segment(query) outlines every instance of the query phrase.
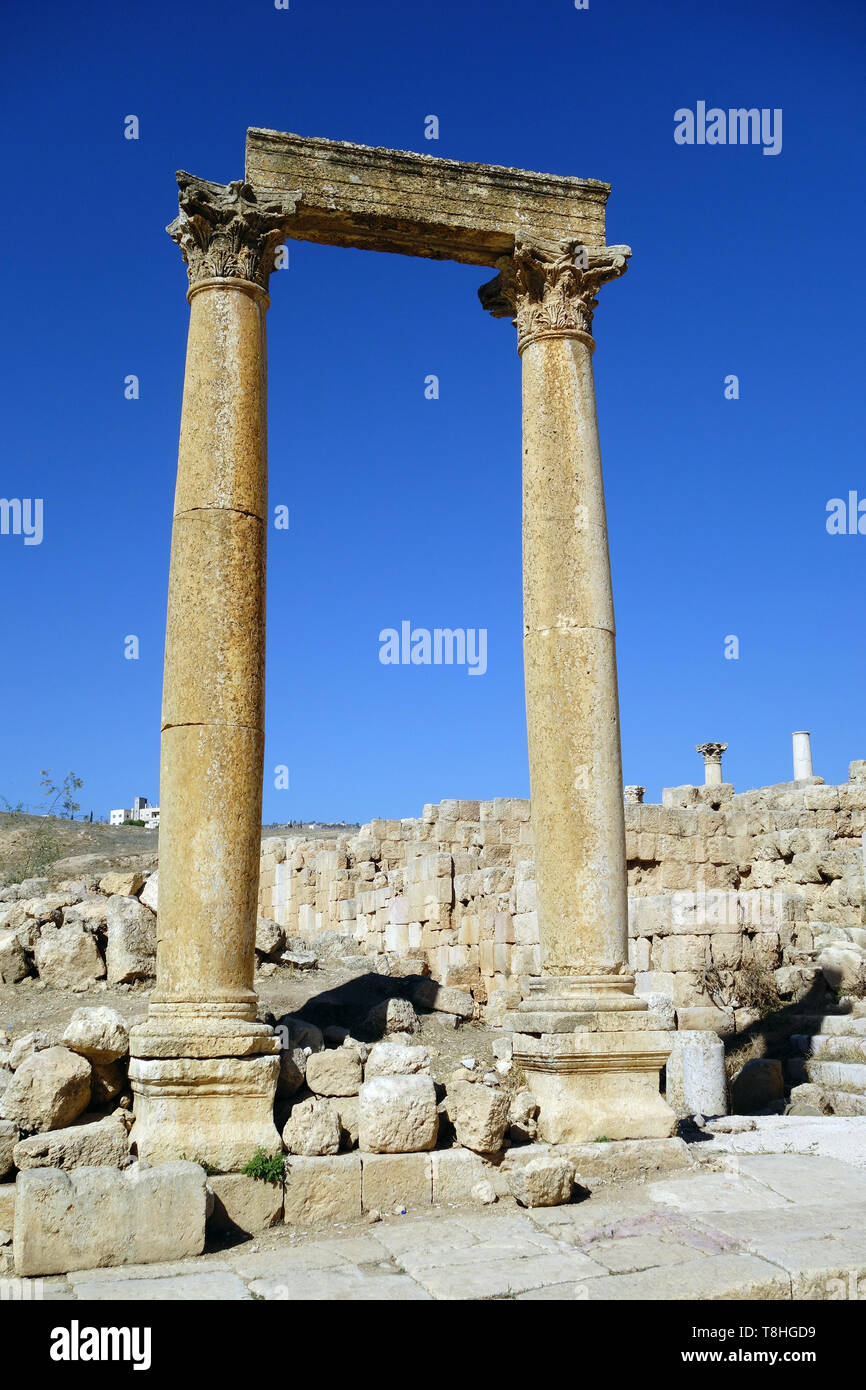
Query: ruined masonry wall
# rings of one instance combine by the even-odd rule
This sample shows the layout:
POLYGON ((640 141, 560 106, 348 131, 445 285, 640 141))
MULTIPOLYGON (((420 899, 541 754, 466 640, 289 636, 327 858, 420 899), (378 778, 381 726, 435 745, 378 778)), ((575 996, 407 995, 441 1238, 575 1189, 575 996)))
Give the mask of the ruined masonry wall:
MULTIPOLYGON (((766 972, 802 967, 809 952, 844 939, 866 947, 863 831, 866 826, 866 762, 856 762, 848 784, 788 783, 735 794, 732 786, 666 788, 662 804, 625 804, 630 896, 630 960, 640 991, 665 994, 678 1009, 710 1005, 701 981, 708 967, 734 972, 750 964, 766 972)), ((291 935, 308 940, 327 929, 355 938, 359 955, 423 955, 437 980, 469 989, 483 1003, 498 989, 514 991, 541 970, 529 801, 513 799, 448 801, 426 806, 420 819, 376 820, 337 842, 275 837, 262 843, 260 915, 274 918, 291 935)))

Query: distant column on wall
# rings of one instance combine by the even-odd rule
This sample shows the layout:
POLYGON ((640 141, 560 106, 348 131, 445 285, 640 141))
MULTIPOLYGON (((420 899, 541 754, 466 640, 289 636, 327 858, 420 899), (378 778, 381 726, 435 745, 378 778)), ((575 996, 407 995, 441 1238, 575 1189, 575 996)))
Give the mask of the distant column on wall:
POLYGON ((795 781, 813 778, 813 770, 810 731, 797 731, 792 734, 793 752, 793 775, 795 781))
POLYGON ((623 798, 625 803, 630 804, 641 804, 644 799, 646 788, 638 785, 626 785, 623 789, 623 798))
POLYGON ((705 785, 718 785, 723 782, 722 767, 722 755, 729 746, 725 743, 710 742, 702 745, 696 745, 696 751, 703 755, 705 774, 705 785))

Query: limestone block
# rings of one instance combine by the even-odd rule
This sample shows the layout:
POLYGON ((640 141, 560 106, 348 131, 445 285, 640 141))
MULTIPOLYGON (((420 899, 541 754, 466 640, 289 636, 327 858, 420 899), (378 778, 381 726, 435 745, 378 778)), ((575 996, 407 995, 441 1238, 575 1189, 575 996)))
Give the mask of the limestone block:
POLYGON ((99 881, 99 889, 101 893, 108 897, 116 895, 128 897, 137 897, 144 887, 146 880, 144 875, 138 871, 110 873, 102 877, 99 881))
POLYGON ((338 1115, 341 1132, 341 1149, 345 1150, 357 1147, 359 1134, 360 1101, 358 1096, 333 1098, 333 1106, 338 1115))
POLYGON ((307 1061, 306 1072, 306 1083, 313 1093, 320 1096, 357 1096, 363 1078, 360 1052, 356 1046, 348 1045, 311 1054, 307 1061))
POLYGON ((743 939, 741 935, 733 933, 719 933, 712 936, 711 941, 712 963, 721 968, 738 969, 742 961, 743 947, 743 939))
POLYGON ((361 1162, 357 1152, 330 1157, 292 1157, 288 1160, 284 1196, 284 1221, 289 1226, 343 1222, 359 1219, 361 1215, 361 1162))
POLYGON ((8 1052, 8 1064, 14 1071, 30 1056, 34 1053, 55 1045, 55 1040, 51 1034, 43 1032, 32 1032, 19 1036, 14 1042, 8 1052))
POLYGON ((508 1124, 510 1100, 508 1092, 500 1088, 466 1081, 457 1081, 449 1085, 445 1104, 448 1117, 454 1126, 457 1141, 461 1146, 482 1154, 498 1152, 502 1147, 506 1128, 508 1124))
POLYGON ((13 1151, 20 1137, 17 1125, 11 1121, 4 1119, 0 1119, 0 1180, 4 1179, 13 1167, 13 1151))
POLYGON ((451 987, 444 986, 431 979, 425 979, 418 982, 413 991, 413 1003, 419 1008, 453 1014, 464 1019, 474 1018, 475 1006, 471 994, 465 991, 451 987))
POLYGON ((821 951, 817 958, 817 963, 829 985, 843 993, 853 993, 861 996, 866 988, 866 953, 860 947, 828 946, 821 951))
POLYGON ((6 1183, 0 1186, 0 1229, 11 1234, 14 1228, 15 1190, 15 1183, 6 1183))
POLYGON ((156 940, 156 916, 136 898, 127 896, 115 896, 108 899, 107 912, 108 941, 106 955, 109 985, 131 982, 151 977, 155 972, 156 940))
POLYGON ((126 1126, 119 1120, 108 1119, 41 1133, 22 1140, 15 1146, 14 1163, 19 1170, 35 1168, 54 1168, 68 1170, 84 1167, 103 1166, 121 1168, 125 1166, 129 1155, 129 1141, 126 1126))
POLYGON ((44 926, 34 947, 35 962, 40 977, 45 984, 58 989, 85 990, 93 986, 94 981, 105 977, 106 967, 100 955, 94 936, 75 922, 60 927, 44 926))
POLYGON ((256 924, 255 948, 257 953, 262 956, 271 957, 276 956, 283 948, 285 944, 285 934, 283 928, 271 918, 259 917, 256 924))
POLYGON ((378 1076, 364 1082, 360 1089, 359 1144, 362 1150, 375 1153, 404 1153, 433 1149, 438 1131, 438 1118, 435 1087, 431 1077, 422 1074, 378 1076))
POLYGON ((125 1019, 117 1011, 106 1006, 76 1009, 61 1038, 64 1046, 98 1064, 108 1064, 124 1056, 129 1050, 129 1033, 125 1019))
POLYGON ((279 1224, 283 1218, 283 1183, 274 1184, 242 1174, 212 1175, 207 1182, 215 1198, 210 1223, 215 1229, 233 1234, 251 1235, 279 1224))
POLYGON ((121 1062, 107 1063, 103 1064, 91 1062, 91 1106, 102 1107, 117 1097, 127 1088, 127 1069, 125 1060, 121 1062))
POLYGON ((369 1080, 377 1076, 394 1075, 407 1075, 430 1072, 431 1058, 424 1046, 412 1046, 396 1042, 381 1041, 374 1044, 370 1050, 364 1069, 364 1079, 369 1080))
POLYGON ((430 1156, 432 1172, 432 1199, 435 1206, 464 1206, 477 1205, 477 1198, 472 1194, 478 1183, 488 1178, 491 1171, 490 1163, 480 1155, 466 1148, 435 1150, 430 1156))
POLYGON ((338 1111, 327 1099, 311 1097, 295 1104, 283 1130, 282 1138, 289 1152, 303 1156, 335 1155, 339 1152, 341 1140, 341 1129, 338 1111))
POLYGON ((559 1157, 552 1153, 534 1158, 526 1164, 515 1168, 508 1173, 508 1182, 512 1194, 523 1207, 547 1207, 565 1204, 571 1200, 574 1183, 574 1162, 564 1157, 559 1157))
POLYGON ((733 1079, 731 1090, 731 1109, 733 1114, 746 1114, 763 1109, 784 1097, 783 1069, 780 1061, 768 1058, 752 1058, 746 1062, 733 1079))
POLYGON ((709 945, 706 936, 696 935, 675 935, 655 940, 652 949, 652 966, 654 971, 673 972, 699 970, 709 962, 709 945))
POLYGON ((8 929, 0 931, 0 982, 10 985, 14 985, 30 974, 30 963, 16 931, 8 929))
POLYGON ((412 1004, 405 998, 390 998, 375 1006, 366 1017, 364 1027, 366 1033, 381 1037, 389 1034, 418 1032, 421 1026, 412 1004))
POLYGON ((697 1114, 709 1117, 727 1114, 728 1108, 724 1045, 716 1033, 710 1030, 682 1030, 672 1034, 672 1050, 666 1066, 666 1100, 679 1118, 697 1114))
POLYGON ((17 1069, 2 1099, 2 1113, 4 1118, 12 1121, 24 1132, 41 1132, 58 1129, 71 1124, 87 1108, 91 1094, 91 1067, 87 1060, 63 1047, 53 1046, 28 1056, 17 1069))
POLYGON ((83 1167, 69 1173, 56 1169, 32 1169, 20 1174, 17 1182, 14 1239, 15 1272, 21 1277, 64 1273, 80 1269, 177 1260, 202 1253, 205 1239, 206 1191, 204 1170, 189 1162, 176 1162, 150 1168, 133 1168, 122 1172, 110 1167, 83 1167))
POLYGON ((362 1206, 365 1211, 391 1212, 404 1209, 410 1211, 430 1207, 432 1200, 432 1167, 430 1153, 361 1153, 362 1179, 362 1206))

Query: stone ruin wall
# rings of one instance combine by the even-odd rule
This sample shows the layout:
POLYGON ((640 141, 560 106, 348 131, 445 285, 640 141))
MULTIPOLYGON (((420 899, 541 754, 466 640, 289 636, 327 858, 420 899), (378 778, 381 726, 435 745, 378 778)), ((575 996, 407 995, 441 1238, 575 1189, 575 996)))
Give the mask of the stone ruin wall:
MULTIPOLYGON (((805 995, 819 970, 815 959, 826 947, 866 947, 866 889, 863 836, 866 825, 866 762, 851 763, 849 782, 835 787, 814 779, 735 793, 732 784, 665 788, 662 804, 625 804, 630 897, 629 959, 641 993, 665 996, 676 1009, 679 1027, 730 1030, 748 1023, 741 986, 746 970, 770 979, 783 1000, 805 995)), ((375 820, 336 842, 295 837, 266 839, 262 848, 259 915, 275 919, 290 935, 311 941, 320 931, 336 931, 356 941, 357 951, 383 965, 389 956, 421 958, 440 982, 467 988, 495 1017, 541 970, 529 801, 513 799, 485 801, 450 800, 426 806, 420 819, 375 820)))

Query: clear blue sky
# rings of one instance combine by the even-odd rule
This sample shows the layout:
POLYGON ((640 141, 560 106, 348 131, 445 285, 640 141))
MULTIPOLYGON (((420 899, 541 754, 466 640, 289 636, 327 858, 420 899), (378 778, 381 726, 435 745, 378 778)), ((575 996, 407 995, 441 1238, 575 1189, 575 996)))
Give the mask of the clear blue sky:
MULTIPOLYGON (((844 781, 849 759, 866 756, 863 613, 866 535, 828 536, 825 504, 854 490, 864 499, 864 11, 860 0, 594 1, 582 12, 569 0, 441 0, 434 4, 293 0, 287 12, 267 0, 68 5, 6 7, 2 88, 6 181, 1 497, 45 499, 43 544, 0 535, 0 795, 36 802, 41 766, 84 777, 83 806, 98 816, 140 794, 158 799, 159 707, 169 540, 188 309, 181 256, 162 228, 176 214, 175 168, 220 181, 242 177, 245 129, 252 125, 610 181, 607 239, 634 247, 629 274, 601 291, 595 360, 617 611, 625 781, 661 787, 702 778, 696 742, 727 740, 726 774, 741 788, 791 777, 790 731, 811 728, 817 774, 844 781), (783 148, 675 145, 674 111, 707 106, 783 109, 783 148), (126 374, 140 376, 140 400, 123 399, 126 374), (140 140, 122 138, 126 115, 140 117, 140 140), (140 637, 140 660, 123 659, 126 635, 140 637), (440 117, 439 142, 424 140, 426 115, 440 117), (740 400, 724 400, 724 377, 739 376, 740 400), (739 636, 739 660, 723 658, 726 635, 739 636)), ((290 506, 290 531, 270 533, 266 820, 416 815, 428 799, 528 794, 521 654, 520 375, 513 328, 479 308, 484 269, 290 243, 290 268, 274 277, 269 318, 271 502, 290 506), (488 673, 473 679, 461 668, 381 666, 378 632, 407 618, 415 625, 488 629, 488 673), (290 767, 289 791, 272 789, 276 764, 290 767), (426 374, 440 376, 440 400, 424 400, 426 374)))

